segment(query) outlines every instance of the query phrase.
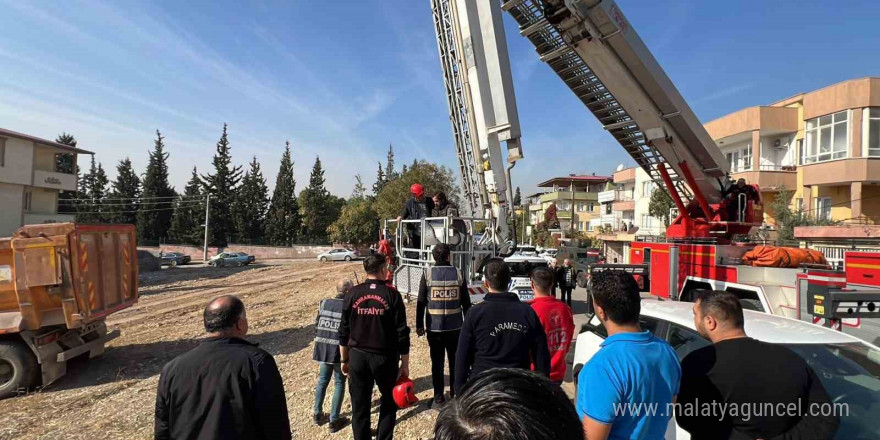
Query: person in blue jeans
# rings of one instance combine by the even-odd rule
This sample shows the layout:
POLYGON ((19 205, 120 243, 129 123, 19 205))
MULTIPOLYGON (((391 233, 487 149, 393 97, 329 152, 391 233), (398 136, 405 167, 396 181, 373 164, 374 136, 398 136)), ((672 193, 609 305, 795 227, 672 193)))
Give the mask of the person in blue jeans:
POLYGON ((591 290, 596 314, 607 330, 608 336, 599 349, 585 365, 579 374, 576 401, 576 409, 584 427, 586 438, 590 440, 663 440, 672 412, 668 410, 678 394, 681 378, 681 368, 675 352, 669 344, 639 327, 640 297, 638 285, 632 275, 626 272, 606 271, 593 274, 591 278, 591 290))
POLYGON ((349 279, 342 279, 337 284, 337 295, 333 298, 325 299, 321 301, 316 322, 316 335, 313 356, 313 360, 320 363, 317 385, 315 392, 314 413, 314 424, 319 425, 324 424, 326 416, 323 411, 323 402, 332 376, 334 380, 334 389, 329 418, 329 433, 334 433, 342 429, 347 421, 339 416, 344 396, 346 377, 342 372, 339 345, 338 330, 342 317, 344 295, 353 285, 349 279))

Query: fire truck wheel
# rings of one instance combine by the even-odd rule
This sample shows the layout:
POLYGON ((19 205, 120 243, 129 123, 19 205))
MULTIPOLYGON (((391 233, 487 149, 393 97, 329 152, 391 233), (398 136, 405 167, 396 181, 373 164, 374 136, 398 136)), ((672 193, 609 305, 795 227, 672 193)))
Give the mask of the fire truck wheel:
POLYGON ((36 380, 39 369, 36 358, 28 347, 23 342, 4 340, 0 342, 0 399, 16 395, 34 385, 36 380))
POLYGON ((746 310, 750 310, 762 312, 765 311, 763 307, 760 300, 756 299, 739 299, 743 309, 746 310))

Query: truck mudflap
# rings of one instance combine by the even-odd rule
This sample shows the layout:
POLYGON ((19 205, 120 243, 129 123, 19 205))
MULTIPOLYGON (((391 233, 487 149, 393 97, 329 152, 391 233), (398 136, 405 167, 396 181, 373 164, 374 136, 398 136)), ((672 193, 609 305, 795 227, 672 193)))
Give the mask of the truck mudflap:
POLYGON ((41 369, 42 386, 47 386, 66 374, 67 361, 75 357, 88 353, 89 359, 102 355, 105 350, 105 343, 120 336, 120 331, 116 330, 109 332, 104 321, 96 321, 76 330, 67 330, 62 327, 43 329, 37 332, 29 331, 21 331, 21 336, 35 354, 41 369))

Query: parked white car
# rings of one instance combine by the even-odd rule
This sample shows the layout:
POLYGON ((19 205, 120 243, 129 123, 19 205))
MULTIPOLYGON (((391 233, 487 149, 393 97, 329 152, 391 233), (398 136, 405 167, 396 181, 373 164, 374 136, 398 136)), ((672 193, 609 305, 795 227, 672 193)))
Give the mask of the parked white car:
POLYGON ((247 265, 251 263, 253 257, 249 256, 245 253, 231 252, 223 252, 209 259, 208 264, 213 267, 234 266, 238 267, 247 265))
POLYGON ((360 258, 359 254, 356 251, 341 248, 337 249, 333 249, 328 252, 317 255, 317 259, 323 262, 332 261, 349 261, 360 258))
MULTIPOLYGON (((766 342, 784 345, 803 357, 819 376, 833 403, 847 403, 849 415, 840 418, 841 423, 835 439, 876 439, 880 437, 880 398, 880 348, 848 334, 802 321, 753 311, 745 310, 745 330, 750 337, 766 342)), ((642 300, 640 322, 643 329, 652 331, 656 336, 669 342, 675 350, 680 360, 693 351, 711 343, 696 333, 692 309, 694 303, 646 300, 642 300)), ((573 377, 577 389, 578 376, 583 366, 599 349, 608 333, 594 315, 577 338, 573 366, 573 377)), ((666 434, 666 439, 685 440, 691 439, 689 433, 677 426, 672 418, 666 434)), ((754 371, 754 374, 785 374, 779 371, 754 371)))

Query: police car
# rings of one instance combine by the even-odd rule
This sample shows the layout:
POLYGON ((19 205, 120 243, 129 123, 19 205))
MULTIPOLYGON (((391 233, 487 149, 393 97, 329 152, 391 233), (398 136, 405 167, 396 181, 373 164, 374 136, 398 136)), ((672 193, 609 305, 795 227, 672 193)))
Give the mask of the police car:
POLYGON ((504 259, 511 269, 512 278, 508 290, 519 295, 521 301, 530 301, 534 299, 534 293, 531 288, 530 275, 533 270, 538 267, 548 267, 547 261, 541 257, 535 256, 515 255, 504 259))

